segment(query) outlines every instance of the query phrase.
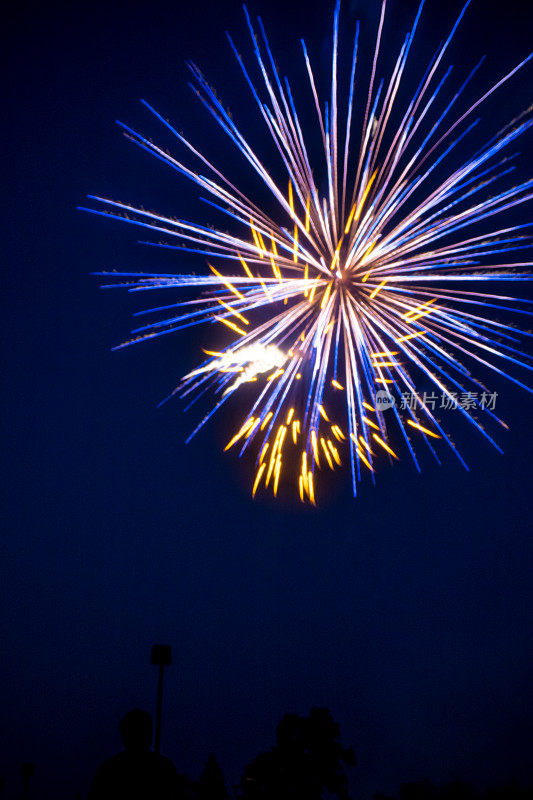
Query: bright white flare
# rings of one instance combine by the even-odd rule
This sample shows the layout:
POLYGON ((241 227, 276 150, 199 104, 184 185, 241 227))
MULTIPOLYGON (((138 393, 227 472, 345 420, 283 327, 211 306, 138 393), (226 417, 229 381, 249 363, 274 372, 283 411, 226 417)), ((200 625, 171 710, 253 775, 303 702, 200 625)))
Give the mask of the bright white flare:
POLYGON ((287 355, 275 345, 264 345, 258 342, 232 351, 221 353, 219 357, 208 364, 186 375, 184 380, 203 373, 215 371, 220 372, 238 372, 239 374, 236 380, 224 391, 223 396, 235 390, 243 383, 253 381, 258 374, 266 373, 276 368, 281 368, 287 360, 287 355))

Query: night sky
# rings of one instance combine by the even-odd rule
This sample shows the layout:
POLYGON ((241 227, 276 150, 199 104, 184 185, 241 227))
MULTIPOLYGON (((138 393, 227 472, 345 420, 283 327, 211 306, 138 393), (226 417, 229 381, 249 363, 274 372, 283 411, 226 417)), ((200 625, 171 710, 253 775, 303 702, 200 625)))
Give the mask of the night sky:
MULTIPOLYGON (((179 399, 155 408, 213 341, 213 330, 186 331, 116 353, 110 348, 128 337, 132 315, 147 299, 118 290, 102 291, 93 272, 105 269, 172 272, 206 269, 204 259, 140 245, 136 229, 77 211, 91 192, 179 216, 218 221, 191 184, 122 138, 116 118, 167 144, 172 144, 138 101, 147 99, 253 192, 257 183, 187 86, 187 58, 197 62, 274 169, 281 173, 223 32, 228 28, 247 58, 251 48, 240 3, 199 0, 186 4, 124 3, 17 4, 4 27, 4 154, 7 164, 2 255, 4 277, 2 431, 4 519, 2 542, 2 737, 0 775, 6 778, 7 799, 18 794, 20 762, 36 762, 35 798, 69 798, 85 790, 97 765, 120 748, 117 720, 134 705, 154 711, 156 674, 149 660, 153 642, 172 644, 174 661, 166 679, 162 750, 184 772, 198 776, 210 751, 216 753, 230 783, 236 783, 245 765, 274 742, 275 726, 285 712, 307 714, 312 706, 328 706, 359 759, 350 781, 354 797, 370 798, 375 790, 394 792, 402 781, 465 779, 481 788, 513 779, 533 783, 533 768, 526 738, 532 711, 531 472, 531 399, 522 389, 486 374, 510 431, 493 429, 504 456, 450 415, 447 419, 472 471, 445 454, 442 467, 424 456, 421 477, 407 458, 378 472, 376 487, 366 480, 353 500, 347 476, 327 486, 316 510, 297 505, 289 491, 276 504, 266 497, 250 498, 250 465, 221 450, 245 411, 242 404, 214 419, 189 446, 184 442, 205 407, 185 413, 179 399)), ((490 54, 470 99, 529 53, 532 24, 527 2, 473 2, 450 53, 459 80, 484 52, 490 54)), ((263 17, 283 73, 290 73, 300 103, 311 107, 298 40, 304 35, 317 70, 327 70, 333 3, 259 0, 249 7, 263 17)), ((412 87, 461 7, 456 0, 428 0, 405 81, 412 87)), ((531 67, 484 109, 482 125, 489 135, 530 104, 531 67)), ((414 0, 390 0, 384 66, 389 68, 416 9, 414 0)), ((342 23, 350 31, 359 17, 368 61, 380 10, 373 0, 345 2, 342 23)), ((518 162, 525 178, 532 166, 530 137, 518 162)))

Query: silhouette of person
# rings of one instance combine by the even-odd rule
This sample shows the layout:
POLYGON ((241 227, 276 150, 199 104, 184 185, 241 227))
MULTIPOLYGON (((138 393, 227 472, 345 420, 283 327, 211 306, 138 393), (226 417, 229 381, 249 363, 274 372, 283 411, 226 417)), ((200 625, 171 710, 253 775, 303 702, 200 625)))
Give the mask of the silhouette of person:
POLYGON ((86 800, 181 800, 183 793, 180 778, 173 764, 170 760, 151 751, 152 737, 152 718, 148 712, 135 708, 127 713, 119 722, 119 731, 125 748, 122 752, 107 760, 97 769, 86 800))

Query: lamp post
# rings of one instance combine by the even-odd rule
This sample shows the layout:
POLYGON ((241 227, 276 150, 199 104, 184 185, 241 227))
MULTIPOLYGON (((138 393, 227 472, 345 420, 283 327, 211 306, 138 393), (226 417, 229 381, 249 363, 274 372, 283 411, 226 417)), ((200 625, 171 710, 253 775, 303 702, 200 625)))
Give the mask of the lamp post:
POLYGON ((22 776, 23 780, 23 796, 24 800, 28 800, 29 796, 29 782, 31 777, 33 777, 35 770, 35 766, 31 763, 27 762, 22 764, 21 771, 22 776))
POLYGON ((155 733, 154 750, 156 754, 160 754, 161 721, 162 709, 163 673, 165 666, 171 666, 171 647, 168 645, 153 645, 151 653, 151 664, 158 667, 157 697, 156 712, 155 733))

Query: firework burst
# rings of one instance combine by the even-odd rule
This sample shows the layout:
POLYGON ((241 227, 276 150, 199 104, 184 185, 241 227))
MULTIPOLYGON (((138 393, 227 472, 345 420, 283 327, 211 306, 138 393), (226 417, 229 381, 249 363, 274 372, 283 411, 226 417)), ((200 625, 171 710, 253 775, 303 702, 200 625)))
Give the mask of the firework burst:
POLYGON ((507 148, 532 125, 530 107, 457 167, 452 165, 457 146, 477 124, 474 112, 532 58, 525 59, 460 112, 463 93, 482 62, 455 89, 442 61, 467 6, 430 62, 409 102, 399 103, 399 90, 422 9, 417 14, 387 81, 378 77, 386 5, 383 1, 368 86, 356 88, 360 26, 355 28, 347 95, 339 103, 338 80, 339 5, 334 12, 330 97, 322 103, 304 42, 302 51, 317 119, 315 129, 322 141, 325 191, 315 181, 322 164, 312 167, 308 146, 309 133, 300 123, 289 82, 279 76, 261 20, 253 24, 245 8, 259 77, 256 82, 230 39, 230 44, 283 166, 283 182, 276 182, 197 67, 189 63, 196 94, 273 196, 278 211, 270 216, 152 107, 144 103, 200 166, 190 167, 129 127, 122 126, 127 137, 199 186, 219 212, 231 219, 232 231, 165 216, 99 197, 90 198, 105 205, 92 212, 122 219, 164 236, 170 248, 208 256, 207 274, 112 274, 114 283, 138 292, 165 289, 203 290, 195 298, 147 310, 165 312, 164 318, 136 329, 121 347, 203 323, 215 324, 232 337, 230 343, 205 352, 207 359, 185 377, 175 391, 194 400, 209 389, 217 399, 191 436, 225 403, 232 402, 245 382, 255 384, 252 405, 226 446, 256 453, 253 494, 266 486, 276 494, 281 479, 291 482, 302 500, 314 503, 318 471, 350 465, 354 492, 364 470, 373 473, 380 458, 396 459, 402 439, 418 469, 417 439, 437 457, 436 440, 441 439, 465 463, 436 416, 433 394, 459 409, 464 418, 497 447, 482 423, 485 418, 503 424, 485 401, 488 389, 470 370, 478 366, 495 372, 532 391, 506 370, 515 367, 533 368, 519 348, 518 329, 490 317, 494 308, 529 314, 519 300, 490 291, 491 282, 527 280, 529 263, 508 255, 530 244, 525 225, 498 222, 498 215, 533 198, 533 179, 509 185, 504 179, 515 169, 507 148), (415 402, 391 403, 393 395, 413 398, 415 402), (357 102, 362 125, 356 133, 354 120, 357 102), (489 233, 471 227, 488 219, 489 233), (457 406, 457 396, 468 395, 470 403, 457 406))

